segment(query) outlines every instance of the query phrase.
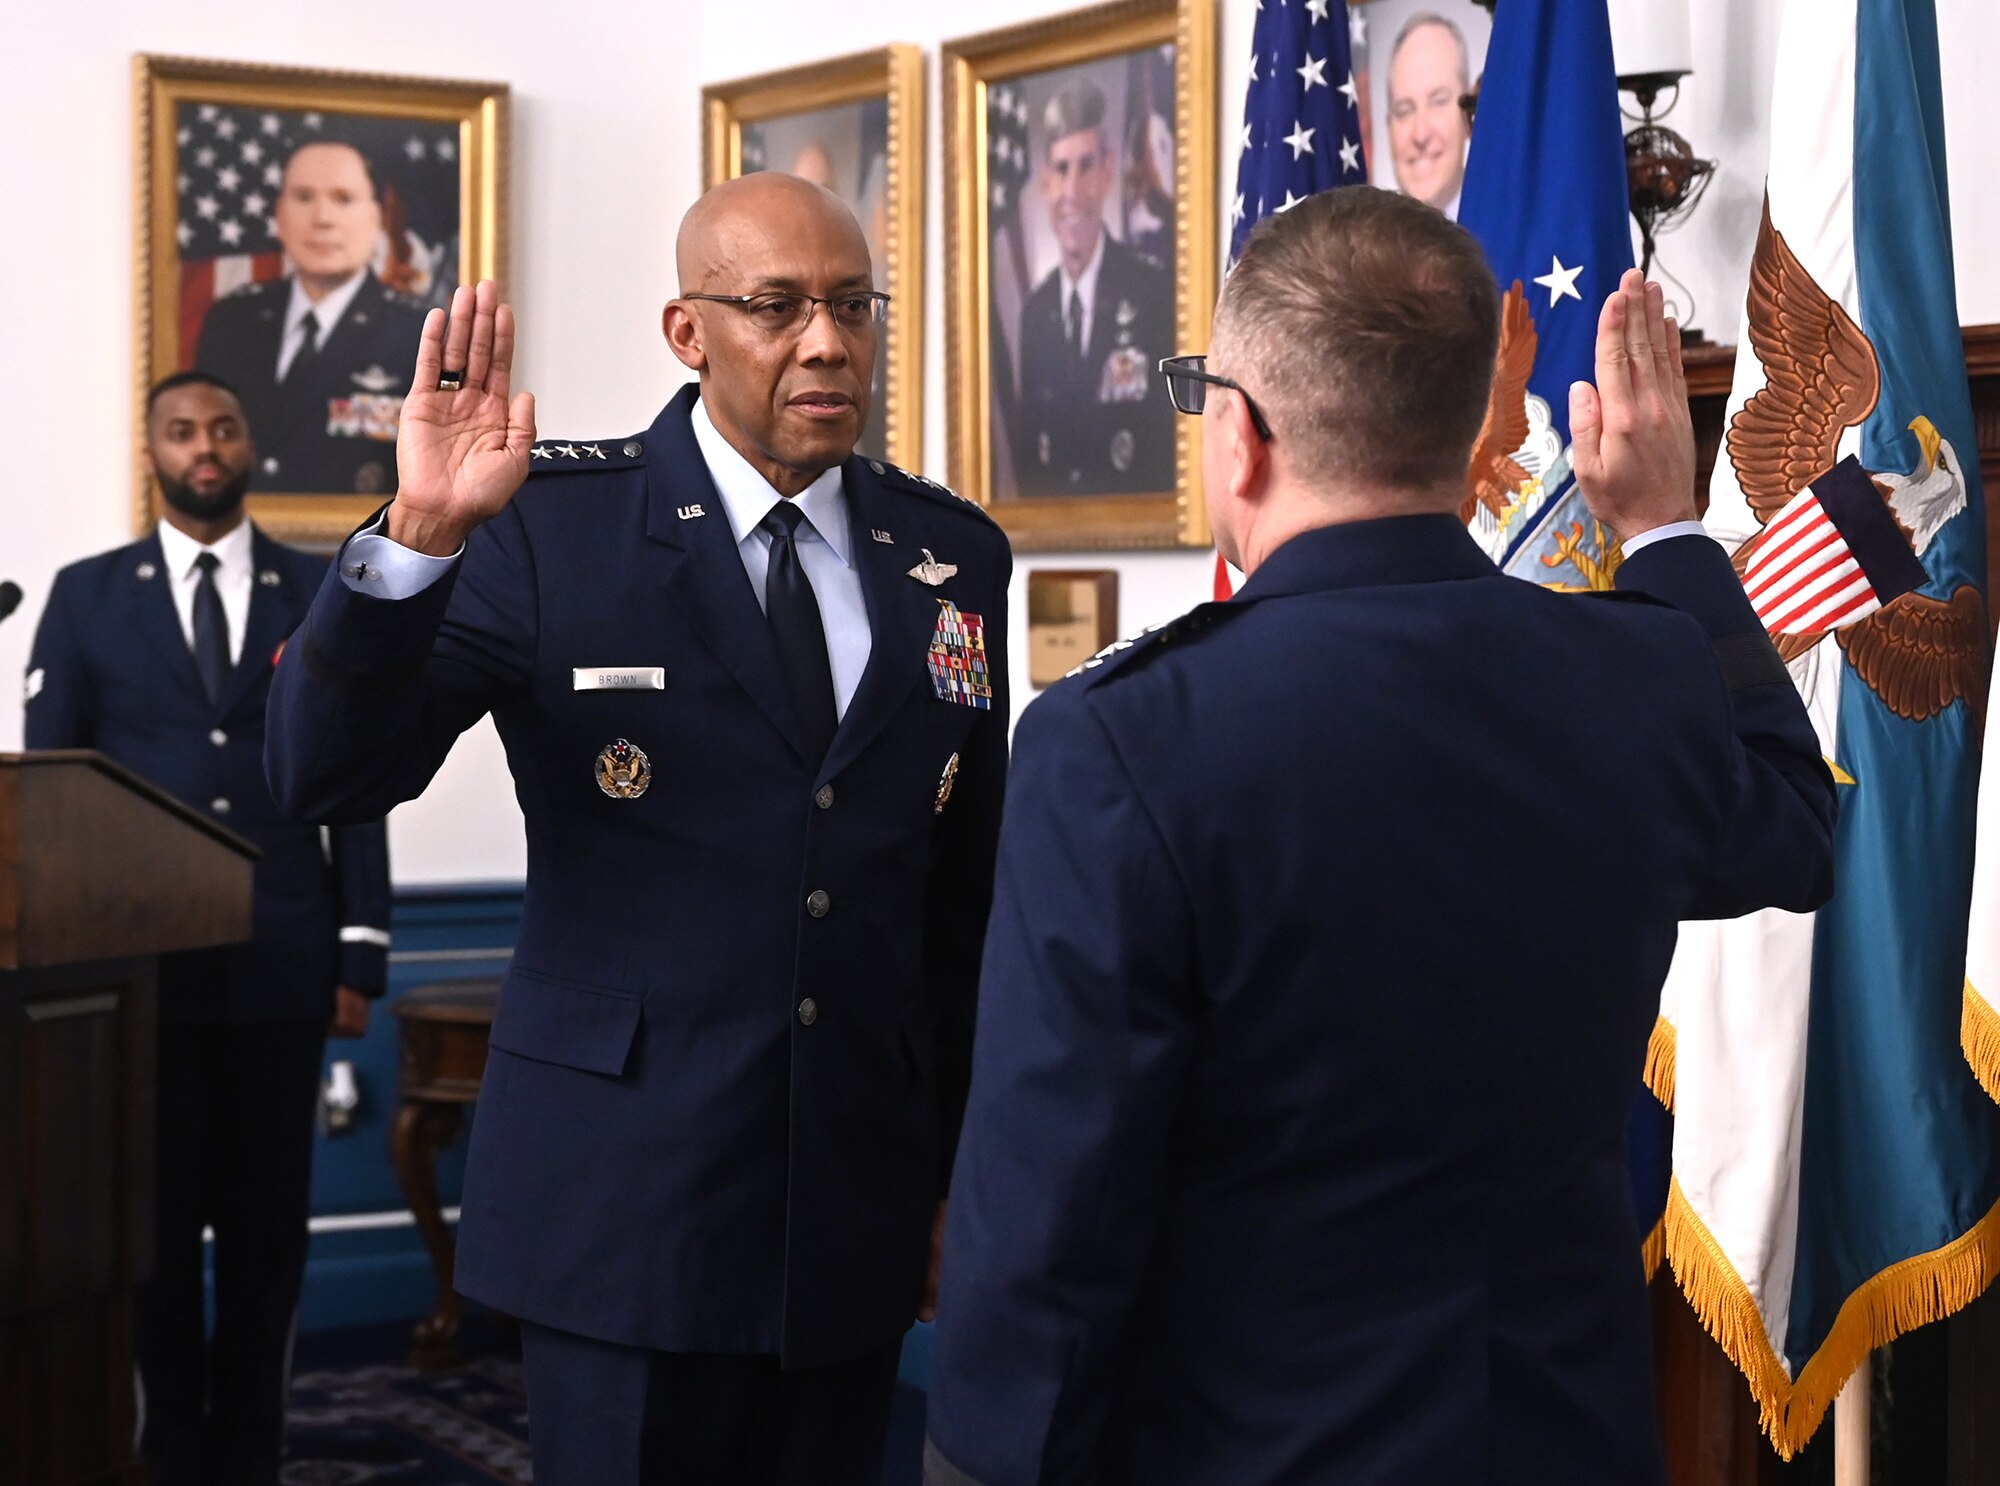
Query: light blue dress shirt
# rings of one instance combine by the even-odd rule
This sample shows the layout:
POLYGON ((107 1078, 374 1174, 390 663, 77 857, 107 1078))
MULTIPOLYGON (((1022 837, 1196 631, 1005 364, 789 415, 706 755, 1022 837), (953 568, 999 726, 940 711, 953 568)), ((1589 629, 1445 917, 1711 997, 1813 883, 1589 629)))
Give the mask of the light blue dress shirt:
MULTIPOLYGON (((838 716, 844 717, 870 656, 872 641, 841 470, 837 466, 824 473, 794 500, 805 518, 795 538, 801 562, 814 591, 825 630, 838 716)), ((782 497, 715 428, 699 401, 691 414, 692 429, 721 499, 750 587, 761 609, 764 603, 771 537, 758 525, 782 497)), ((436 558, 402 546, 384 535, 381 519, 351 539, 340 560, 343 582, 352 590, 387 600, 400 600, 422 591, 444 575, 461 554, 436 558)))

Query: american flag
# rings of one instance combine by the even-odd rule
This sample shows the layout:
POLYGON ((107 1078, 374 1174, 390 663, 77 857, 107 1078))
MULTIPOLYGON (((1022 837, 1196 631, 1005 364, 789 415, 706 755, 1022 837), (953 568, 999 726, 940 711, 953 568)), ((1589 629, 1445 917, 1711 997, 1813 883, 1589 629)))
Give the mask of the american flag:
POLYGON ((246 285, 281 277, 286 268, 273 217, 287 159, 299 145, 320 136, 352 144, 366 156, 381 192, 386 240, 377 253, 376 271, 390 286, 437 303, 456 284, 459 171, 457 127, 425 121, 187 102, 177 107, 176 243, 180 260, 179 345, 181 367, 191 366, 202 322, 212 302, 246 285))
POLYGON ((1237 183, 1230 210, 1232 264, 1257 221, 1321 190, 1367 182, 1358 91, 1352 69, 1351 24, 1345 0, 1262 0, 1256 17, 1250 71, 1239 148, 1237 183))
MULTIPOLYGON (((1352 69, 1353 26, 1345 0, 1260 0, 1255 25, 1239 152, 1236 188, 1230 207, 1230 260, 1232 267, 1255 223, 1317 192, 1367 182, 1359 93, 1352 69)), ((1229 598, 1233 587, 1225 560, 1217 553, 1212 589, 1217 602, 1229 598)))
POLYGON ((1856 459, 1849 456, 1792 499, 1768 524, 1748 559, 1742 581, 1766 631, 1791 635, 1816 634, 1854 623, 1928 580, 1925 571, 1890 510, 1856 459))
POLYGON ((1020 199, 1029 179, 1029 108, 1019 88, 1001 81, 990 86, 987 102, 989 220, 996 229, 1019 216, 1020 199))

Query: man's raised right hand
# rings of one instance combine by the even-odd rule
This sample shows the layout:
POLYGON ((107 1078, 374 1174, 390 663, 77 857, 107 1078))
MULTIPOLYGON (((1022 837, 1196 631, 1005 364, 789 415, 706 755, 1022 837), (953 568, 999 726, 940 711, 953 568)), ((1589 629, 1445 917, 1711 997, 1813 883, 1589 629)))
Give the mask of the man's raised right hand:
POLYGON ((403 407, 397 441, 398 493, 387 514, 385 535, 399 544, 435 557, 457 553, 471 531, 501 510, 526 479, 535 431, 533 394, 509 395, 515 324, 510 306, 497 302, 497 288, 484 279, 474 289, 461 285, 454 293, 450 311, 431 309, 423 326, 413 385, 403 407), (445 367, 463 368, 461 385, 454 389, 439 388, 445 367))

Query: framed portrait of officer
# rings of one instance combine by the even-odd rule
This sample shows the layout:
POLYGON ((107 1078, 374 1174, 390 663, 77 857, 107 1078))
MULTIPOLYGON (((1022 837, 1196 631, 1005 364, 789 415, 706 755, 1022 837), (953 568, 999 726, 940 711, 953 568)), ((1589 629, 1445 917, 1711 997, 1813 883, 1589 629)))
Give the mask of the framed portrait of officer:
MULTIPOLYGON (((135 156, 139 168, 137 386, 178 370, 206 370, 240 395, 255 450, 249 495, 253 515, 274 536, 328 548, 395 491, 395 437, 424 315, 462 283, 505 276, 506 86, 318 71, 143 55, 136 59, 135 156)), ((155 518, 150 483, 139 470, 135 477, 134 526, 148 529, 155 518)))
POLYGON ((944 54, 950 472, 954 489, 987 505, 1020 550, 1203 545, 1209 540, 1199 490, 1199 420, 1176 418, 1157 368, 1161 358, 1204 347, 1215 290, 1215 12, 1211 0, 1125 0, 946 44, 944 54))
POLYGON ((1473 107, 1491 28, 1490 10, 1472 0, 1351 0, 1349 26, 1368 174, 1372 185, 1423 199, 1456 221, 1471 133, 1473 107))
POLYGON ((704 189, 744 174, 770 169, 802 177, 830 189, 852 209, 868 241, 877 287, 890 296, 876 362, 870 409, 857 450, 916 472, 922 472, 924 293, 924 65, 922 51, 914 45, 900 44, 801 67, 709 85, 703 91, 704 189))

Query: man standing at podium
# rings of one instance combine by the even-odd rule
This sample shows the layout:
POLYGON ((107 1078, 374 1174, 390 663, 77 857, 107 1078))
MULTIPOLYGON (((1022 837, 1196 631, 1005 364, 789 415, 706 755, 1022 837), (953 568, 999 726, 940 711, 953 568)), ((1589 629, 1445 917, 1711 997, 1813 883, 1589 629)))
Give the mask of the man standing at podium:
POLYGON ((277 1480, 290 1349, 304 1265, 314 1116, 325 1036, 362 1035, 385 981, 389 887, 385 829, 379 821, 324 830, 280 815, 262 775, 265 700, 277 654, 306 611, 326 563, 256 531, 242 506, 255 453, 239 399, 220 379, 196 371, 168 377, 150 392, 144 456, 162 494, 162 524, 143 540, 70 566, 58 574, 34 642, 25 689, 28 748, 96 748, 257 845, 253 937, 247 944, 162 956, 160 968, 155 1268, 139 1298, 137 1350, 143 1388, 144 1447, 158 1486, 268 1486, 277 1480), (215 1330, 205 1338, 203 1229, 215 1231, 215 1330))

